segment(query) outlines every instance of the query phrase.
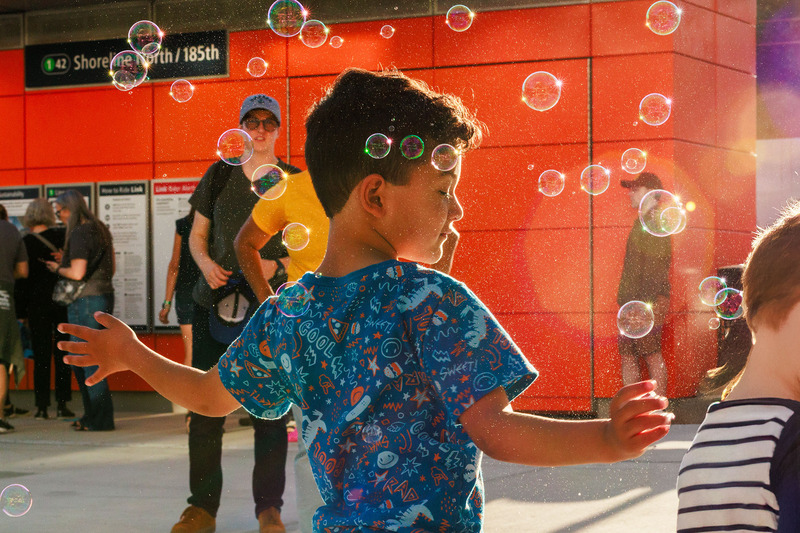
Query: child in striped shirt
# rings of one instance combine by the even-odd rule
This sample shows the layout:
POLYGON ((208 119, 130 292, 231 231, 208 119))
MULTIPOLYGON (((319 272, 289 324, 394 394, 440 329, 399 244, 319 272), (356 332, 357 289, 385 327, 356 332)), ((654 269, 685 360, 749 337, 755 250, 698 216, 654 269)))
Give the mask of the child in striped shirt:
POLYGON ((800 201, 786 208, 777 222, 756 236, 742 275, 744 315, 753 335, 753 345, 744 368, 724 392, 722 401, 711 406, 682 462, 677 483, 679 502, 677 529, 679 533, 731 531, 800 532, 800 358, 797 350, 800 345, 800 254, 800 201))

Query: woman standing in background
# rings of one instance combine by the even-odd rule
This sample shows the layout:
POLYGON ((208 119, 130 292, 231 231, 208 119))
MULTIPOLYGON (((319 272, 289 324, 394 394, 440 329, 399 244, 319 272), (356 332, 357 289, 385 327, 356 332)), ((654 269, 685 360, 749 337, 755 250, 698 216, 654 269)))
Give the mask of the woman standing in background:
POLYGON ((23 239, 29 258, 29 277, 18 285, 19 303, 27 320, 31 335, 31 343, 34 355, 34 387, 37 410, 35 418, 44 420, 49 419, 51 362, 55 359, 55 397, 57 402, 56 417, 61 418, 72 418, 76 415, 65 404, 71 400, 70 367, 61 360, 66 353, 57 348, 54 344, 60 340, 68 340, 69 336, 56 331, 57 325, 68 320, 66 308, 54 303, 52 299, 53 289, 58 277, 47 269, 46 262, 61 259, 65 238, 65 229, 56 226, 56 220, 51 204, 44 198, 37 198, 28 205, 22 223, 30 231, 23 239))
MULTIPOLYGON (((60 264, 52 261, 46 263, 49 270, 65 278, 85 281, 86 285, 82 293, 67 309, 69 323, 96 328, 101 328, 94 318, 94 313, 98 311, 113 313, 114 293, 112 281, 115 269, 115 262, 112 238, 108 228, 89 209, 80 192, 70 189, 60 194, 54 202, 55 214, 67 226, 65 250, 60 264)), ((113 404, 107 380, 103 380, 91 387, 86 387, 85 380, 96 371, 97 367, 73 367, 80 389, 84 406, 84 415, 72 425, 78 431, 114 430, 113 404)))

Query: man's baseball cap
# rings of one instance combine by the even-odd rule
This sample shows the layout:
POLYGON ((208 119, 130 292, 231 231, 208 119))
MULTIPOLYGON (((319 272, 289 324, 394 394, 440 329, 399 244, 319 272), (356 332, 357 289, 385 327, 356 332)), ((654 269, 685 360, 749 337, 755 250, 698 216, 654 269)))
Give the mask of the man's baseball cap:
POLYGON ((247 97, 242 104, 240 112, 240 123, 243 121, 245 116, 251 111, 257 109, 262 109, 271 112, 280 126, 281 120, 280 104, 273 98, 264 94, 255 94, 247 97))
POLYGON ((657 189, 663 189, 663 186, 658 176, 650 172, 641 172, 635 180, 621 180, 620 185, 625 188, 633 188, 644 187, 652 190, 657 189))

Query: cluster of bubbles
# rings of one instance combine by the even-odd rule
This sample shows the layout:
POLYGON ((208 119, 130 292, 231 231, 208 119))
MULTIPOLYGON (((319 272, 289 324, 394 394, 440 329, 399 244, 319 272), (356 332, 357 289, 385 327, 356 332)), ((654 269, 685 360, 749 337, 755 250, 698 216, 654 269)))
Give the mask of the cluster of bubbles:
POLYGON ((651 305, 642 301, 634 300, 624 304, 619 310, 617 316, 617 324, 620 334, 626 337, 637 339, 645 336, 652 330, 655 320, 651 305))
POLYGON ((700 283, 698 289, 701 302, 705 305, 714 308, 716 316, 709 320, 709 327, 712 329, 718 329, 720 324, 719 319, 734 320, 742 316, 743 312, 741 291, 734 288, 727 287, 726 282, 722 277, 710 276, 703 279, 700 283))
POLYGON ((467 6, 458 4, 451 7, 447 12, 445 21, 448 27, 454 31, 461 32, 468 30, 472 25, 475 15, 467 6))
POLYGON ((129 30, 127 41, 131 48, 115 55, 111 61, 109 73, 111 77, 113 86, 122 91, 129 91, 144 82, 147 77, 149 64, 145 56, 151 56, 159 53, 164 34, 156 24, 150 21, 142 20, 133 24, 129 30))
POLYGON ((279 167, 271 164, 264 164, 255 169, 251 178, 251 190, 259 197, 266 200, 275 200, 281 197, 287 188, 288 180, 288 174, 279 167))
POLYGON ((253 140, 248 133, 243 130, 234 128, 226 131, 219 137, 217 144, 217 155, 225 162, 231 165, 241 165, 248 161, 252 155, 254 150, 253 140))
MULTIPOLYGON (((522 90, 522 101, 531 108, 537 111, 546 111, 553 108, 560 101, 562 82, 551 73, 544 71, 539 71, 531 74, 524 80, 522 90)), ((670 1, 657 1, 651 5, 647 12, 646 19, 646 25, 655 33, 659 35, 669 35, 676 30, 680 22, 682 11, 670 1)), ((670 99, 659 93, 651 93, 642 98, 639 105, 639 116, 642 121, 651 126, 658 126, 664 124, 670 117, 672 103, 670 99)), ((628 170, 623 160, 623 169, 628 170)))
POLYGON ((0 507, 7 516, 14 518, 24 516, 31 508, 33 503, 33 499, 29 490, 24 486, 20 484, 11 484, 4 488, 0 494, 0 507))
POLYGON ((646 15, 646 26, 655 34, 664 36, 673 33, 679 26, 681 19, 682 10, 671 2, 663 0, 653 3, 649 8, 646 15))
POLYGON ((668 191, 661 189, 649 190, 642 198, 639 207, 639 219, 644 230, 656 237, 664 237, 680 233, 686 228, 687 222, 686 210, 678 197, 668 191))
POLYGON ((308 311, 312 297, 310 291, 302 284, 298 282, 292 282, 291 281, 283 284, 279 287, 274 298, 275 305, 279 312, 285 316, 292 318, 301 316, 308 311))
MULTIPOLYGON (((454 146, 445 143, 437 146, 431 151, 431 164, 439 171, 446 172, 455 168, 459 161, 460 153, 454 146)), ((388 156, 391 150, 393 143, 392 139, 382 133, 374 133, 368 137, 365 143, 364 152, 374 159, 382 159, 388 156)), ((418 135, 407 135, 400 141, 400 151, 404 158, 411 160, 418 159, 423 155, 425 147, 424 142, 418 135)))
POLYGON ((560 101, 562 82, 549 72, 543 71, 538 71, 529 75, 524 81, 522 87, 522 101, 531 108, 541 112, 546 111, 554 107, 560 101))

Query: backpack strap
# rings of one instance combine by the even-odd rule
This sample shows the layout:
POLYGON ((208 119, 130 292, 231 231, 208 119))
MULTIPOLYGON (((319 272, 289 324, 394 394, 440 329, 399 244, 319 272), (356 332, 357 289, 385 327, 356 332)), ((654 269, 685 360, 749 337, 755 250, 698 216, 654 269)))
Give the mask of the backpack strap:
POLYGON ((47 247, 53 252, 57 254, 58 250, 49 240, 42 236, 38 233, 32 231, 32 232, 29 233, 39 240, 47 247))

